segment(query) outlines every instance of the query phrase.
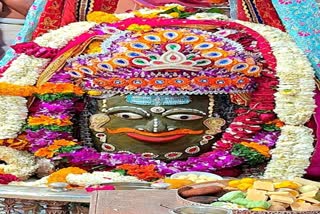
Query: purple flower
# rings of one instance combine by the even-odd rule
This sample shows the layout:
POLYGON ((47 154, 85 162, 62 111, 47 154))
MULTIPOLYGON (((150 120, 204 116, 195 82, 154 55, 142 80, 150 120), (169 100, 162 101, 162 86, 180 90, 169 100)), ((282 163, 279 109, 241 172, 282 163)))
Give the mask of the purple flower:
POLYGON ((274 147, 279 136, 280 136, 280 132, 279 131, 269 132, 264 131, 260 132, 253 137, 252 141, 268 146, 270 148, 274 147))

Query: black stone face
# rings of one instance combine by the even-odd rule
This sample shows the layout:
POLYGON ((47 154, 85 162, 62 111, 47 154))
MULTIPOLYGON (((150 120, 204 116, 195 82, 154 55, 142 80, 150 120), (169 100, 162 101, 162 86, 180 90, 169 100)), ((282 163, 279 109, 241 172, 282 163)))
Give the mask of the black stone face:
MULTIPOLYGON (((103 133, 92 130, 95 147, 102 152, 104 150, 109 152, 126 151, 134 153, 151 153, 157 156, 158 159, 168 160, 168 153, 182 153, 174 159, 184 159, 190 156, 195 156, 211 150, 212 143, 218 140, 222 134, 218 134, 206 144, 200 143, 206 134, 205 131, 209 129, 202 123, 208 118, 209 110, 209 100, 208 96, 190 96, 191 102, 184 105, 161 106, 139 105, 128 103, 125 96, 117 95, 104 101, 100 100, 91 101, 91 114, 96 114, 103 113, 103 107, 106 111, 105 113, 111 118, 104 126, 105 130, 103 133), (154 107, 161 107, 164 111, 160 113, 153 110, 154 107), (107 136, 101 138, 104 134, 107 136)), ((219 115, 228 123, 222 128, 225 129, 232 120, 234 116, 233 112, 236 106, 231 103, 228 95, 215 95, 215 100, 214 115, 219 115)))

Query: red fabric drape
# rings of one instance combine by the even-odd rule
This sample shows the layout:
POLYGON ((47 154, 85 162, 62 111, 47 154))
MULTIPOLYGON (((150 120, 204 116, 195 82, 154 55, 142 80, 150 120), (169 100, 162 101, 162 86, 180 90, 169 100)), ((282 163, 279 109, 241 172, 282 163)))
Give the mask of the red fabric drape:
POLYGON ((43 12, 42 13, 40 17, 38 25, 33 33, 32 38, 33 39, 45 33, 49 30, 53 30, 58 28, 61 26, 62 14, 65 0, 48 0, 43 12))
POLYGON ((284 27, 274 7, 271 0, 237 0, 237 18, 240 20, 258 23, 265 24, 274 27, 278 28, 283 31, 285 31, 284 27))
POLYGON ((73 0, 65 0, 63 11, 62 10, 61 26, 63 26, 73 22, 76 22, 77 20, 75 10, 76 12, 77 5, 77 1, 73 0))
POLYGON ((118 0, 84 0, 80 2, 80 0, 48 0, 44 10, 41 15, 39 21, 38 25, 32 36, 33 39, 51 30, 58 29, 58 28, 73 22, 80 21, 84 21, 86 14, 95 11, 102 11, 112 13, 117 9, 118 0), (81 7, 81 11, 83 11, 82 18, 81 20, 77 20, 78 7, 81 7))

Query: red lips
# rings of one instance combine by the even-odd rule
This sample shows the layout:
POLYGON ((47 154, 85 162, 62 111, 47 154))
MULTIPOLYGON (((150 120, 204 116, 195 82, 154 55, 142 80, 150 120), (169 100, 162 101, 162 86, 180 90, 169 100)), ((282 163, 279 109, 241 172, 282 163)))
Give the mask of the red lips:
POLYGON ((134 133, 127 133, 128 136, 134 139, 145 142, 154 143, 167 143, 181 138, 185 136, 185 134, 179 134, 170 136, 162 137, 154 137, 146 136, 134 133))

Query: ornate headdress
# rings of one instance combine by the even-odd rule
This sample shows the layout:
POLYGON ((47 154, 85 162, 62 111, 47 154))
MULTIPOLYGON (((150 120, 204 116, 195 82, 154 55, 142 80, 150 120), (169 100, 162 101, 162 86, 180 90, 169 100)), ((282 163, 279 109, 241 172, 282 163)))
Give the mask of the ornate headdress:
POLYGON ((69 61, 69 74, 78 79, 82 79, 82 86, 88 90, 98 90, 104 93, 147 94, 168 94, 173 95, 184 94, 188 95, 195 94, 209 94, 247 92, 255 88, 253 78, 259 76, 262 68, 255 63, 255 59, 245 53, 245 52, 240 44, 211 32, 192 29, 165 29, 155 28, 148 32, 121 32, 118 36, 114 36, 108 39, 104 44, 105 53, 97 55, 93 57, 79 58, 69 61))

